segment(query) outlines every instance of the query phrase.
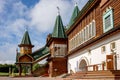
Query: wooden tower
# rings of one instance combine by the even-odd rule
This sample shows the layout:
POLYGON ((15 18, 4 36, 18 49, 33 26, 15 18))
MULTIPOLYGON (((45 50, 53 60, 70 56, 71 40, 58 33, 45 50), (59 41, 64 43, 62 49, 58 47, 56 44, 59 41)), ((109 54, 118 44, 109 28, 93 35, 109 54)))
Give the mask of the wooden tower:
POLYGON ((19 67, 19 74, 21 77, 22 69, 23 71, 22 66, 23 66, 27 68, 28 69, 29 67, 31 75, 32 73, 32 63, 34 60, 32 56, 31 57, 32 51, 32 47, 33 49, 34 45, 32 45, 29 35, 28 31, 25 31, 24 35, 21 42, 18 46, 20 47, 20 52, 17 52, 16 61, 16 65, 20 66, 19 67))
POLYGON ((51 56, 48 58, 49 65, 49 69, 48 73, 49 71, 49 76, 52 77, 54 77, 62 74, 67 73, 67 58, 65 57, 67 53, 67 37, 65 33, 64 28, 61 17, 58 11, 58 15, 57 15, 54 27, 53 33, 48 35, 47 40, 47 46, 49 47, 51 56))

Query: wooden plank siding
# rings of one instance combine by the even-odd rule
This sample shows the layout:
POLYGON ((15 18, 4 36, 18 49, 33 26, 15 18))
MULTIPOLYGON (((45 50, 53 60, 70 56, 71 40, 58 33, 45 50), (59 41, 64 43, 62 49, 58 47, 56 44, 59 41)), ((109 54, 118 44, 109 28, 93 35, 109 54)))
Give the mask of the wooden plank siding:
MULTIPOLYGON (((100 2, 98 1, 94 6, 90 8, 83 18, 80 20, 78 19, 79 21, 80 22, 76 21, 78 22, 75 26, 73 25, 70 27, 74 26, 72 27, 74 28, 70 29, 72 31, 68 31, 67 36, 68 34, 68 47, 69 45, 69 40, 70 40, 77 34, 93 20, 95 20, 96 30, 96 36, 93 38, 89 40, 88 41, 92 40, 98 37, 99 37, 104 34, 103 29, 103 12, 106 11, 106 7, 107 9, 110 5, 113 9, 113 13, 114 27, 118 27, 116 26, 120 25, 120 0, 107 0, 107 2, 102 6, 100 6, 100 2)), ((86 42, 82 44, 81 45, 87 44, 86 43, 86 42)), ((69 50, 68 53, 70 53, 72 52, 68 49, 69 50)), ((80 18, 82 16, 78 17, 80 18)))

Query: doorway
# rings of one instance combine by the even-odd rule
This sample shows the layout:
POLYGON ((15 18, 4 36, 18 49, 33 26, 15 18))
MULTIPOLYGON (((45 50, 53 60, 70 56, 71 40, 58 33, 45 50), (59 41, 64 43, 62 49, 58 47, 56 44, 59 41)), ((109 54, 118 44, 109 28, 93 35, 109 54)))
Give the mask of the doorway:
POLYGON ((114 56, 112 55, 106 55, 106 58, 107 70, 114 70, 114 56))
POLYGON ((87 71, 87 67, 86 69, 87 65, 87 62, 83 59, 82 59, 79 65, 80 72, 81 71, 87 71))

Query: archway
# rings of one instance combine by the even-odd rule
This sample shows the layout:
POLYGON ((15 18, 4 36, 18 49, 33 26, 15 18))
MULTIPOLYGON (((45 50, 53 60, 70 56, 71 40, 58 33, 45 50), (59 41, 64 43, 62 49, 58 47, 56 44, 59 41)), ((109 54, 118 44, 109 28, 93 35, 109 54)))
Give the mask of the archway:
POLYGON ((83 58, 80 62, 79 66, 79 70, 82 71, 87 71, 86 65, 87 67, 87 63, 83 58))

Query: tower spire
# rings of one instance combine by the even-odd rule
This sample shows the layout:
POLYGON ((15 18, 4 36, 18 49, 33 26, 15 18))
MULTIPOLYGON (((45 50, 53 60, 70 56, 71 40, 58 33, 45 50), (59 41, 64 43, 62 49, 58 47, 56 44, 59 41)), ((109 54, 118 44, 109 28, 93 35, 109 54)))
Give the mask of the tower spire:
POLYGON ((59 7, 57 7, 58 11, 58 14, 56 18, 54 27, 52 35, 52 37, 59 38, 66 38, 67 37, 65 33, 63 24, 62 19, 60 15, 60 11, 59 7))
POLYGON ((68 25, 68 27, 69 29, 74 22, 75 22, 75 18, 78 16, 79 10, 77 3, 78 2, 75 2, 75 6, 71 17, 70 21, 68 25))

